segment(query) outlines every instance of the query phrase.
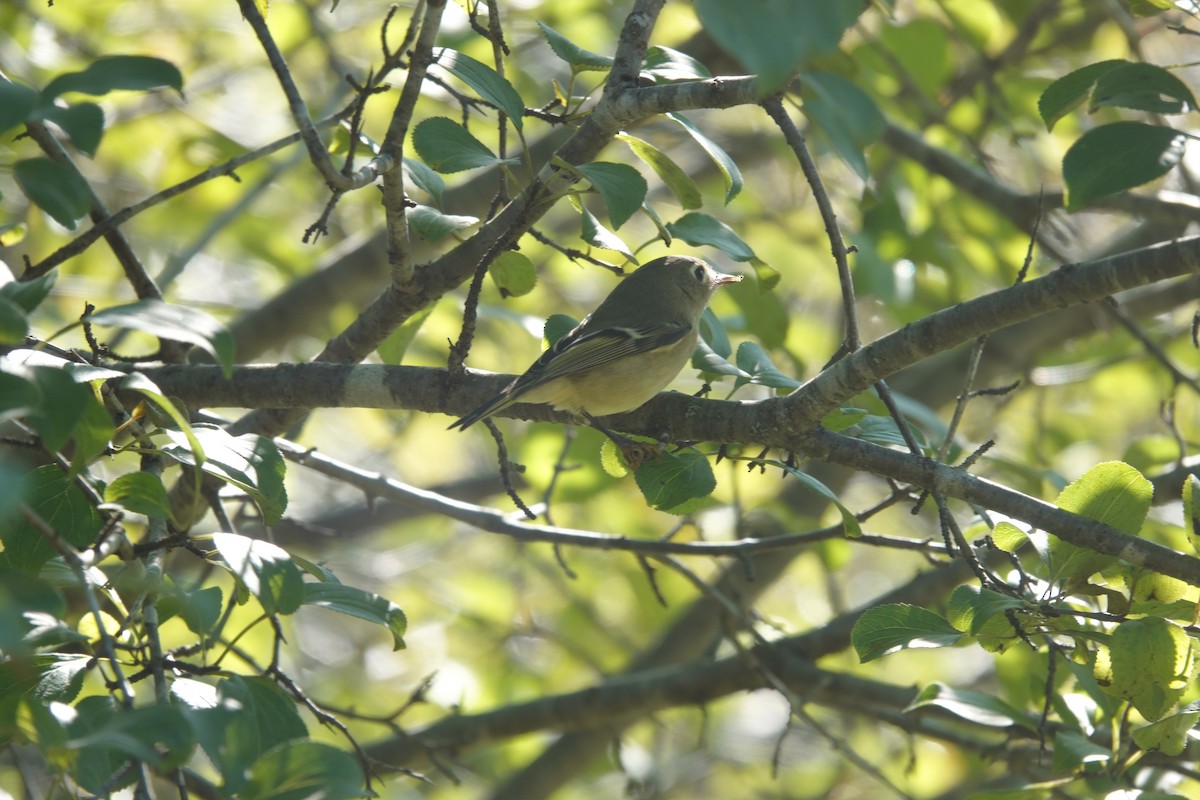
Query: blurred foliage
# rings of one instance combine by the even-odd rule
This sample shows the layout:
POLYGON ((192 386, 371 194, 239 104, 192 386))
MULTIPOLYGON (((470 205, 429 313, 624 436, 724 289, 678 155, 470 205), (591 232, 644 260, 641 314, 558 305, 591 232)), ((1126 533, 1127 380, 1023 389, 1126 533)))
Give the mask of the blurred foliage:
MULTIPOLYGON (((993 580, 962 573, 920 596, 920 579, 946 573, 947 516, 917 490, 752 444, 689 442, 631 474, 597 430, 501 419, 503 455, 482 427, 447 433, 448 415, 401 409, 317 407, 281 441, 225 426, 135 371, 140 364, 304 363, 389 286, 383 207, 375 184, 336 197, 295 135, 293 113, 244 11, 260 10, 334 165, 352 175, 382 153, 407 73, 388 57, 413 58, 406 30, 441 3, 316 2, 15 2, 0 5, 0 790, 18 796, 359 797, 367 787, 381 797, 799 797, 1148 798, 1197 796, 1196 587, 1060 540, 989 509, 951 505, 962 541, 977 543, 993 580), (550 525, 643 540, 706 544, 798 534, 792 546, 729 557, 665 556, 522 541, 393 498, 380 475, 509 514, 499 460, 518 495, 550 525), (742 677, 711 698, 695 687, 709 668, 742 677), (107 212, 121 238, 90 233, 107 212)), ((1193 38, 1200 30, 1192 3, 1005 0, 710 0, 663 5, 639 82, 662 89, 756 70, 801 127, 851 253, 857 322, 866 343, 938 311, 1076 262, 1182 236, 1196 218, 1193 38)), ((409 315, 376 349, 379 363, 444 369, 469 303, 477 312, 469 366, 518 373, 606 295, 619 272, 669 252, 693 254, 748 278, 714 298, 700 349, 673 389, 747 401, 785 395, 820 373, 845 339, 844 296, 813 190, 779 128, 754 104, 652 115, 616 135, 589 164, 552 163, 579 180, 482 273, 409 315)), ((1195 276, 993 332, 975 368, 964 345, 888 377, 923 454, 957 465, 988 441, 972 472, 1075 514, 1192 555, 1200 541, 1195 452, 1200 435, 1195 276), (951 432, 956 396, 977 389, 951 432)), ((630 4, 583 0, 482 4, 447 3, 403 149, 410 257, 426 265, 482 231, 601 100, 630 4)), ((825 428, 870 443, 906 448, 888 405, 867 391, 824 418, 825 428)))

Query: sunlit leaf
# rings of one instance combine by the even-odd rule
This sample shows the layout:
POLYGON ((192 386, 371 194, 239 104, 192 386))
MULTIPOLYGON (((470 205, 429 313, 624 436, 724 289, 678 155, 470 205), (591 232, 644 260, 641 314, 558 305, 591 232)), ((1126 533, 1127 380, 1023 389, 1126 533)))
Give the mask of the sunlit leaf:
POLYGON ((419 156, 431 168, 440 173, 450 173, 502 164, 516 163, 517 159, 499 157, 458 123, 445 117, 434 117, 423 121, 413 130, 413 144, 419 156))
POLYGON ((491 277, 503 297, 518 297, 529 293, 536 286, 537 280, 536 268, 532 261, 522 253, 510 250, 500 253, 493 261, 488 270, 491 277))
POLYGON ((694 449, 676 453, 666 452, 659 457, 648 460, 635 470, 635 480, 647 502, 653 508, 674 513, 683 513, 683 506, 690 501, 708 497, 716 487, 716 481, 707 457, 694 449))
POLYGON ((521 130, 523 125, 524 103, 520 96, 509 81, 490 67, 464 54, 448 48, 439 48, 434 50, 434 57, 437 64, 451 73, 464 82, 483 98, 504 112, 517 130, 521 130))
POLYGON ((940 682, 936 682, 923 689, 917 697, 905 710, 909 711, 925 707, 937 707, 977 724, 994 727, 1018 726, 1030 730, 1034 730, 1034 724, 1027 715, 1022 713, 998 697, 979 691, 954 688, 940 682))
POLYGON ((896 650, 912 648, 934 648, 951 646, 959 642, 963 635, 938 614, 916 606, 905 604, 888 604, 871 607, 860 616, 851 633, 851 641, 861 662, 871 661, 896 650))
POLYGON ((346 800, 365 796, 363 775, 357 761, 348 753, 331 745, 307 740, 289 740, 265 753, 250 766, 246 783, 237 796, 243 800, 346 800))
POLYGON ((164 339, 185 342, 198 347, 210 355, 221 367, 226 378, 231 377, 235 346, 233 336, 225 325, 199 309, 186 306, 175 305, 156 300, 143 300, 128 304, 106 308, 88 315, 86 319, 94 324, 140 331, 164 339))
POLYGON ((643 74, 647 74, 661 81, 701 80, 710 78, 711 74, 701 63, 687 54, 659 44, 648 47, 642 70, 643 74))
POLYGON ((667 155, 648 142, 627 134, 619 134, 617 138, 627 143, 636 156, 652 168, 657 175, 672 192, 685 210, 701 208, 702 198, 699 189, 689 175, 667 155))
POLYGON ((756 258, 754 251, 729 226, 712 216, 701 212, 691 212, 666 225, 671 234, 693 246, 712 246, 721 250, 735 261, 749 261, 756 258))
POLYGON ((470 216, 445 214, 433 207, 422 205, 417 205, 407 211, 406 215, 411 230, 419 236, 429 242, 435 243, 453 234, 465 231, 479 224, 480 220, 476 217, 470 216))
POLYGON ((405 649, 403 636, 407 628, 407 619, 400 607, 383 596, 338 583, 304 583, 304 604, 322 608, 364 620, 384 627, 393 635, 393 650, 405 649))
POLYGON ((731 202, 742 190, 744 183, 744 179, 740 170, 725 150, 718 145, 686 117, 676 112, 670 112, 667 117, 677 122, 707 153, 724 177, 726 187, 725 204, 731 202))
POLYGON ((269 542, 231 533, 213 533, 212 538, 213 544, 229 569, 260 603, 267 614, 290 614, 299 608, 304 599, 305 590, 300 570, 283 549, 269 542))
POLYGON ((538 26, 551 48, 557 56, 571 66, 573 72, 587 71, 591 70, 602 71, 611 68, 613 61, 611 57, 602 55, 582 48, 572 42, 561 34, 542 22, 537 22, 538 26))
POLYGON ((160 476, 146 472, 131 472, 117 476, 105 489, 105 502, 119 505, 129 511, 154 516, 169 517, 171 512, 169 499, 160 476))

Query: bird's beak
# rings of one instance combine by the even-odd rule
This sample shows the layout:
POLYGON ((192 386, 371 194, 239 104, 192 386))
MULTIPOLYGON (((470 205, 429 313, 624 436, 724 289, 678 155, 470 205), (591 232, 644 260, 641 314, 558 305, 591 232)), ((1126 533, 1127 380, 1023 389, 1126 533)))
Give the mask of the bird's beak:
POLYGON ((735 283, 743 280, 743 275, 738 275, 715 272, 712 281, 714 287, 729 283, 735 283))

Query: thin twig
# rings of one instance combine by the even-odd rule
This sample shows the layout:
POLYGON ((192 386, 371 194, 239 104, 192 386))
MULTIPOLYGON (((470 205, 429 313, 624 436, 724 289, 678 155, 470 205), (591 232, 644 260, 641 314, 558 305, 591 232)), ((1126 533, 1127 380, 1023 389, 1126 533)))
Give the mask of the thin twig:
POLYGON ((784 109, 780 95, 774 95, 762 102, 763 107, 779 127, 800 164, 803 173, 811 189, 822 218, 837 268, 841 288, 845 330, 843 345, 845 352, 855 352, 861 345, 854 288, 847 256, 848 252, 832 205, 814 160, 808 149, 803 135, 788 115, 784 109))

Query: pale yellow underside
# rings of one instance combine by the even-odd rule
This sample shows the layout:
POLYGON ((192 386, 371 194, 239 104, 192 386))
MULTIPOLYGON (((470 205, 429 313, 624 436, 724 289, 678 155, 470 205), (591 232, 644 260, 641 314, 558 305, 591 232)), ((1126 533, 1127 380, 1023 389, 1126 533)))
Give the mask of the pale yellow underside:
POLYGON ((670 384, 687 362, 696 346, 697 336, 694 332, 669 346, 656 351, 632 355, 580 374, 558 378, 521 394, 515 402, 548 403, 559 409, 573 413, 584 411, 594 416, 604 416, 632 410, 640 406, 670 384))

